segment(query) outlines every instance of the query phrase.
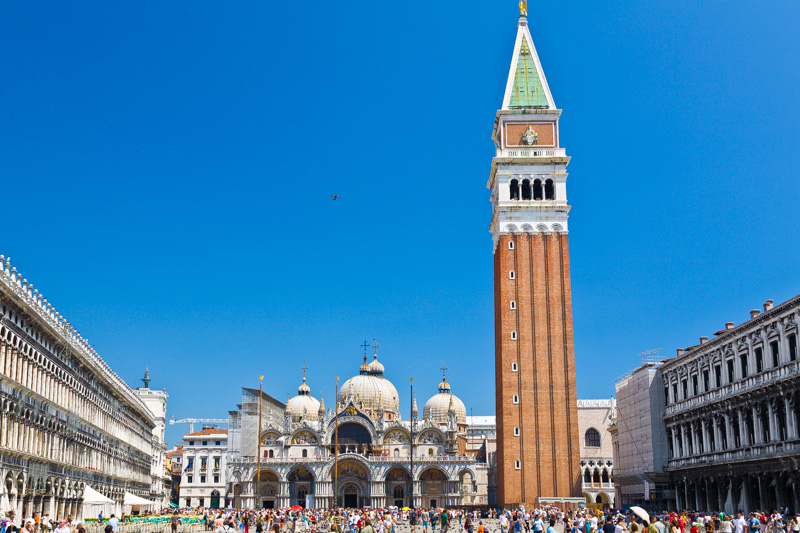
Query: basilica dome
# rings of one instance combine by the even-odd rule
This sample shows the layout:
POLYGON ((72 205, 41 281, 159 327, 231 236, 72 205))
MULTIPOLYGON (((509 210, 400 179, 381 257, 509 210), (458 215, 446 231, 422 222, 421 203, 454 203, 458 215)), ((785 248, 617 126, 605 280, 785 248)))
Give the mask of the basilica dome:
POLYGON ((392 383, 383 377, 384 367, 377 359, 376 353, 372 362, 367 364, 365 354, 363 364, 361 365, 359 375, 351 377, 342 386, 339 391, 338 401, 352 401, 357 407, 362 408, 359 402, 363 402, 363 410, 378 413, 391 413, 391 415, 384 418, 393 419, 399 418, 399 401, 397 391, 392 383))
POLYGON ((310 395, 310 389, 306 383, 306 379, 304 375, 303 382, 298 388, 298 395, 287 401, 286 408, 287 413, 290 414, 293 422, 300 422, 304 419, 309 420, 316 420, 319 412, 320 402, 310 395))
POLYGON ((445 381, 444 376, 442 381, 439 385, 439 393, 430 398, 426 403, 423 410, 423 418, 426 420, 431 419, 438 424, 447 424, 448 411, 452 410, 456 417, 456 421, 457 425, 466 425, 466 409, 464 404, 458 397, 451 393, 449 384, 445 381))

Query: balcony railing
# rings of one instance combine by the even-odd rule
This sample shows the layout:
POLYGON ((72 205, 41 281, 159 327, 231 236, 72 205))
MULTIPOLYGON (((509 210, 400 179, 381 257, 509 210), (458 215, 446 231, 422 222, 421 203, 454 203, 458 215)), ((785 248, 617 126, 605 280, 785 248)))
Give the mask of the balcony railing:
MULTIPOLYGON (((461 455, 427 456, 415 456, 413 460, 417 463, 468 463, 475 462, 475 458, 471 456, 461 455)), ((262 458, 260 462, 262 464, 301 463, 321 463, 331 461, 334 456, 316 456, 303 458, 291 457, 284 457, 262 458)), ((409 456, 401 457, 368 456, 352 454, 339 454, 339 461, 345 460, 349 457, 356 457, 360 459, 365 459, 369 462, 378 463, 410 463, 409 456)), ((232 460, 231 463, 242 465, 252 465, 258 462, 256 458, 249 457, 245 458, 232 460)))
POLYGON ((509 148, 497 150, 497 157, 517 157, 521 158, 544 157, 566 157, 565 148, 517 148, 509 149, 509 148))
POLYGON ((714 452, 672 459, 668 461, 668 468, 677 468, 698 465, 706 465, 715 463, 726 464, 732 461, 782 454, 800 451, 800 442, 770 442, 772 443, 761 444, 750 447, 733 450, 729 450, 718 452, 714 452))
POLYGON ((699 395, 672 404, 665 408, 665 416, 669 416, 685 410, 733 396, 740 393, 761 387, 783 380, 800 373, 800 361, 796 361, 737 381, 699 395))

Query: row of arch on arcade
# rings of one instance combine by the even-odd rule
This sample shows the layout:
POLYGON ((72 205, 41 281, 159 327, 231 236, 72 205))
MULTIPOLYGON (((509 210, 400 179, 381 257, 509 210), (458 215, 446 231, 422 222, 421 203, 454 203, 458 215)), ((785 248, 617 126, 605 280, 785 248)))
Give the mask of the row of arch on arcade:
POLYGON ((604 492, 600 492, 596 494, 592 494, 584 492, 582 495, 584 498, 587 504, 600 504, 604 506, 609 506, 611 503, 611 499, 609 495, 604 492))
POLYGON ((524 179, 521 182, 515 178, 510 181, 510 200, 555 200, 555 192, 554 181, 550 179, 543 180, 539 179, 532 180, 524 179))
MULTIPOLYGON (((339 462, 336 479, 338 506, 351 507, 394 505, 401 507, 411 504, 411 476, 407 468, 398 465, 389 469, 382 479, 373 479, 368 466, 356 459, 346 459, 339 462), (372 487, 377 483, 383 484, 379 503, 372 500, 376 492, 372 487)), ((326 480, 318 479, 310 469, 303 467, 294 468, 283 478, 275 471, 269 468, 262 468, 260 473, 254 474, 250 483, 237 482, 233 487, 233 508, 241 508, 245 496, 256 495, 256 504, 264 508, 273 508, 288 505, 299 505, 305 507, 309 497, 317 497, 317 482, 333 483, 333 464, 329 471, 325 476, 326 480)), ((414 481, 416 501, 426 506, 444 505, 448 495, 474 490, 474 477, 471 471, 464 469, 455 480, 451 480, 443 470, 433 465, 421 471, 414 481)), ((234 479, 240 478, 241 473, 235 472, 234 479)))
MULTIPOLYGON (((38 476, 24 473, 8 471, 3 478, 3 490, 0 498, 7 501, 6 505, 20 516, 28 517, 38 513, 40 515, 47 513, 51 516, 65 517, 70 515, 79 516, 82 510, 82 502, 85 484, 79 481, 58 479, 52 477, 38 476)), ((115 501, 122 501, 124 497, 124 491, 120 489, 111 489, 99 486, 97 490, 103 495, 115 501)))

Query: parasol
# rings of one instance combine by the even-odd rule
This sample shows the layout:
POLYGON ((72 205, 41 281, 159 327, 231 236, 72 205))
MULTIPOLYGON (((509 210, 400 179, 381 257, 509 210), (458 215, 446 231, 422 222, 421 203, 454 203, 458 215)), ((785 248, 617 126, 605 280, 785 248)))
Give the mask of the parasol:
POLYGON ((648 513, 642 508, 638 506, 631 506, 630 511, 643 520, 649 523, 650 523, 650 517, 648 513))

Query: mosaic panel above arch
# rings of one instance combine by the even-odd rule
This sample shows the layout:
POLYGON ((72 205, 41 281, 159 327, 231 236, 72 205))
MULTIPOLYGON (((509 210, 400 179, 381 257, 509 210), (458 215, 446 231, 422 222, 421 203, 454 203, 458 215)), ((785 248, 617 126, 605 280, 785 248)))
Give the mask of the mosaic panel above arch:
POLYGON ((292 440, 292 444, 306 445, 313 444, 317 444, 318 442, 317 436, 311 431, 304 430, 297 433, 293 436, 292 440))
POLYGON ((262 436, 261 443, 263 445, 269 446, 276 445, 281 436, 275 432, 267 432, 262 436))
POLYGON ((432 430, 426 430, 420 434, 418 442, 421 444, 442 444, 443 440, 441 435, 438 431, 432 430))
POLYGON ((408 434, 403 430, 397 429, 393 429, 386 433, 382 441, 386 444, 408 444, 410 441, 408 434))

